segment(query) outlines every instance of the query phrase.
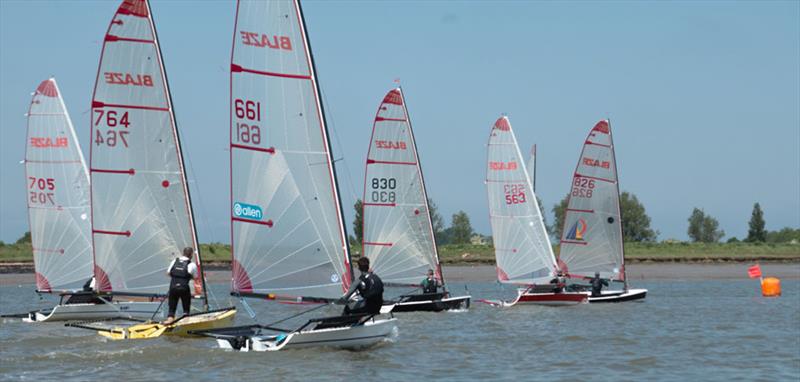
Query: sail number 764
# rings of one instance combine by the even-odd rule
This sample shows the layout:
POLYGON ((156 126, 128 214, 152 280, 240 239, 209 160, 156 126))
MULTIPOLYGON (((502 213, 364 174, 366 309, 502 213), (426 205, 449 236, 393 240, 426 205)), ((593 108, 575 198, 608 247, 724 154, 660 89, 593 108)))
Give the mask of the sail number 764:
POLYGON ((234 99, 234 110, 236 118, 247 121, 245 122, 237 121, 235 125, 235 138, 236 142, 253 144, 258 145, 261 143, 261 130, 259 126, 261 119, 261 103, 249 100, 234 99))
POLYGON ((104 145, 108 147, 117 147, 118 143, 123 147, 128 148, 127 136, 129 133, 128 128, 130 124, 128 112, 119 113, 114 110, 94 109, 96 116, 94 123, 95 127, 94 142, 97 146, 104 145), (102 122, 108 129, 104 131, 99 128, 102 122))

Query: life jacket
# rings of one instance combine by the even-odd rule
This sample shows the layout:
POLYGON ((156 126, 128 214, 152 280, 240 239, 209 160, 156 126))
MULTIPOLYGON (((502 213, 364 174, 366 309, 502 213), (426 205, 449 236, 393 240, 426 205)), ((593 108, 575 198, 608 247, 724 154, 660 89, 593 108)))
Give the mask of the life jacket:
POLYGON ((370 273, 368 277, 365 274, 360 277, 363 287, 359 288, 360 295, 364 298, 366 306, 369 308, 375 308, 376 306, 378 311, 383 303, 383 295, 384 289, 382 281, 377 275, 370 273))
POLYGON ((188 291, 190 288, 189 283, 193 278, 192 274, 189 272, 188 267, 191 262, 191 260, 176 259, 169 272, 171 277, 170 288, 171 290, 188 291))
POLYGON ((423 282, 423 293, 428 294, 432 293, 436 293, 438 288, 437 287, 438 282, 435 278, 431 279, 426 278, 423 282))

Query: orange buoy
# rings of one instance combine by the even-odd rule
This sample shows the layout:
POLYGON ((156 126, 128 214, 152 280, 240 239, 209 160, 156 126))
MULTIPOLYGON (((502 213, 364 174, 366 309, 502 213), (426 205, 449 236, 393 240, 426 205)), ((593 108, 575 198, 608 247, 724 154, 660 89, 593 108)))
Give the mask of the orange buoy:
POLYGON ((780 280, 774 277, 768 277, 763 279, 761 284, 762 290, 762 295, 766 297, 776 297, 781 295, 781 291, 780 280))

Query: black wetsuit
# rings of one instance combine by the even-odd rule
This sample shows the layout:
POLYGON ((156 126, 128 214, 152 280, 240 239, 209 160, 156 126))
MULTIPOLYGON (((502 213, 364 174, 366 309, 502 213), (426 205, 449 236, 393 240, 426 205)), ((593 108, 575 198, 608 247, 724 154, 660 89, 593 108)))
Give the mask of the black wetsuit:
POLYGON ((191 306, 191 297, 190 282, 193 278, 192 274, 189 272, 188 267, 192 260, 186 260, 176 259, 169 272, 171 279, 168 297, 169 317, 174 317, 177 309, 177 304, 179 299, 181 301, 184 315, 189 314, 191 306))
POLYGON ((358 302, 352 309, 346 304, 344 311, 344 315, 353 314, 360 314, 364 313, 375 314, 379 314, 383 301, 383 284, 381 279, 372 272, 366 274, 362 273, 356 285, 357 290, 363 300, 358 302))
POLYGON ((431 278, 433 279, 426 278, 421 282, 422 292, 425 294, 434 294, 438 292, 438 288, 440 287, 439 282, 436 278, 431 278))
POLYGON ((609 285, 607 281, 602 279, 598 277, 596 277, 591 280, 592 292, 591 296, 593 297, 597 297, 602 295, 601 291, 602 291, 603 286, 607 286, 609 285))

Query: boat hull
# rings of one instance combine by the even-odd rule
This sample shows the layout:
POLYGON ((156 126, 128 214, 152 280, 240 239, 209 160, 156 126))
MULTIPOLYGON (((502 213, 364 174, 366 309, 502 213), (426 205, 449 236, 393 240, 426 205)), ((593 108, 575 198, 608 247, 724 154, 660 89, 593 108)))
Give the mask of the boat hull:
MULTIPOLYGON (((287 349, 323 346, 328 346, 349 349, 359 349, 371 346, 390 337, 396 329, 396 318, 371 320, 356 326, 330 328, 315 330, 303 330, 283 335, 257 336, 248 338, 239 351, 275 351, 287 349)), ((220 348, 233 349, 231 343, 225 339, 216 339, 220 348)))
POLYGON ((178 320, 173 324, 166 325, 159 323, 147 323, 134 325, 127 327, 118 327, 107 330, 99 330, 98 333, 102 336, 113 340, 134 339, 148 339, 157 338, 162 336, 197 337, 197 335, 188 333, 191 331, 199 331, 226 327, 231 325, 236 313, 236 309, 232 308, 222 310, 194 315, 178 320))
POLYGON ((439 312, 447 310, 459 310, 468 309, 470 305, 471 296, 460 296, 431 300, 409 301, 398 302, 391 304, 383 305, 381 309, 382 314, 392 313, 422 311, 433 312, 439 312))
POLYGON ((113 302, 100 304, 94 303, 68 304, 57 305, 49 310, 43 310, 30 312, 28 317, 22 320, 26 322, 47 322, 77 320, 93 320, 122 317, 149 318, 153 316, 161 306, 161 302, 142 302, 120 301, 111 301, 113 302))
POLYGON ((602 291, 602 296, 591 297, 591 292, 584 292, 587 294, 589 303, 613 303, 631 301, 642 300, 646 297, 647 289, 629 289, 626 291, 602 291))
POLYGON ((557 293, 534 293, 526 292, 519 295, 517 299, 512 305, 534 305, 557 306, 565 306, 574 305, 587 302, 588 296, 584 293, 567 292, 557 293))

